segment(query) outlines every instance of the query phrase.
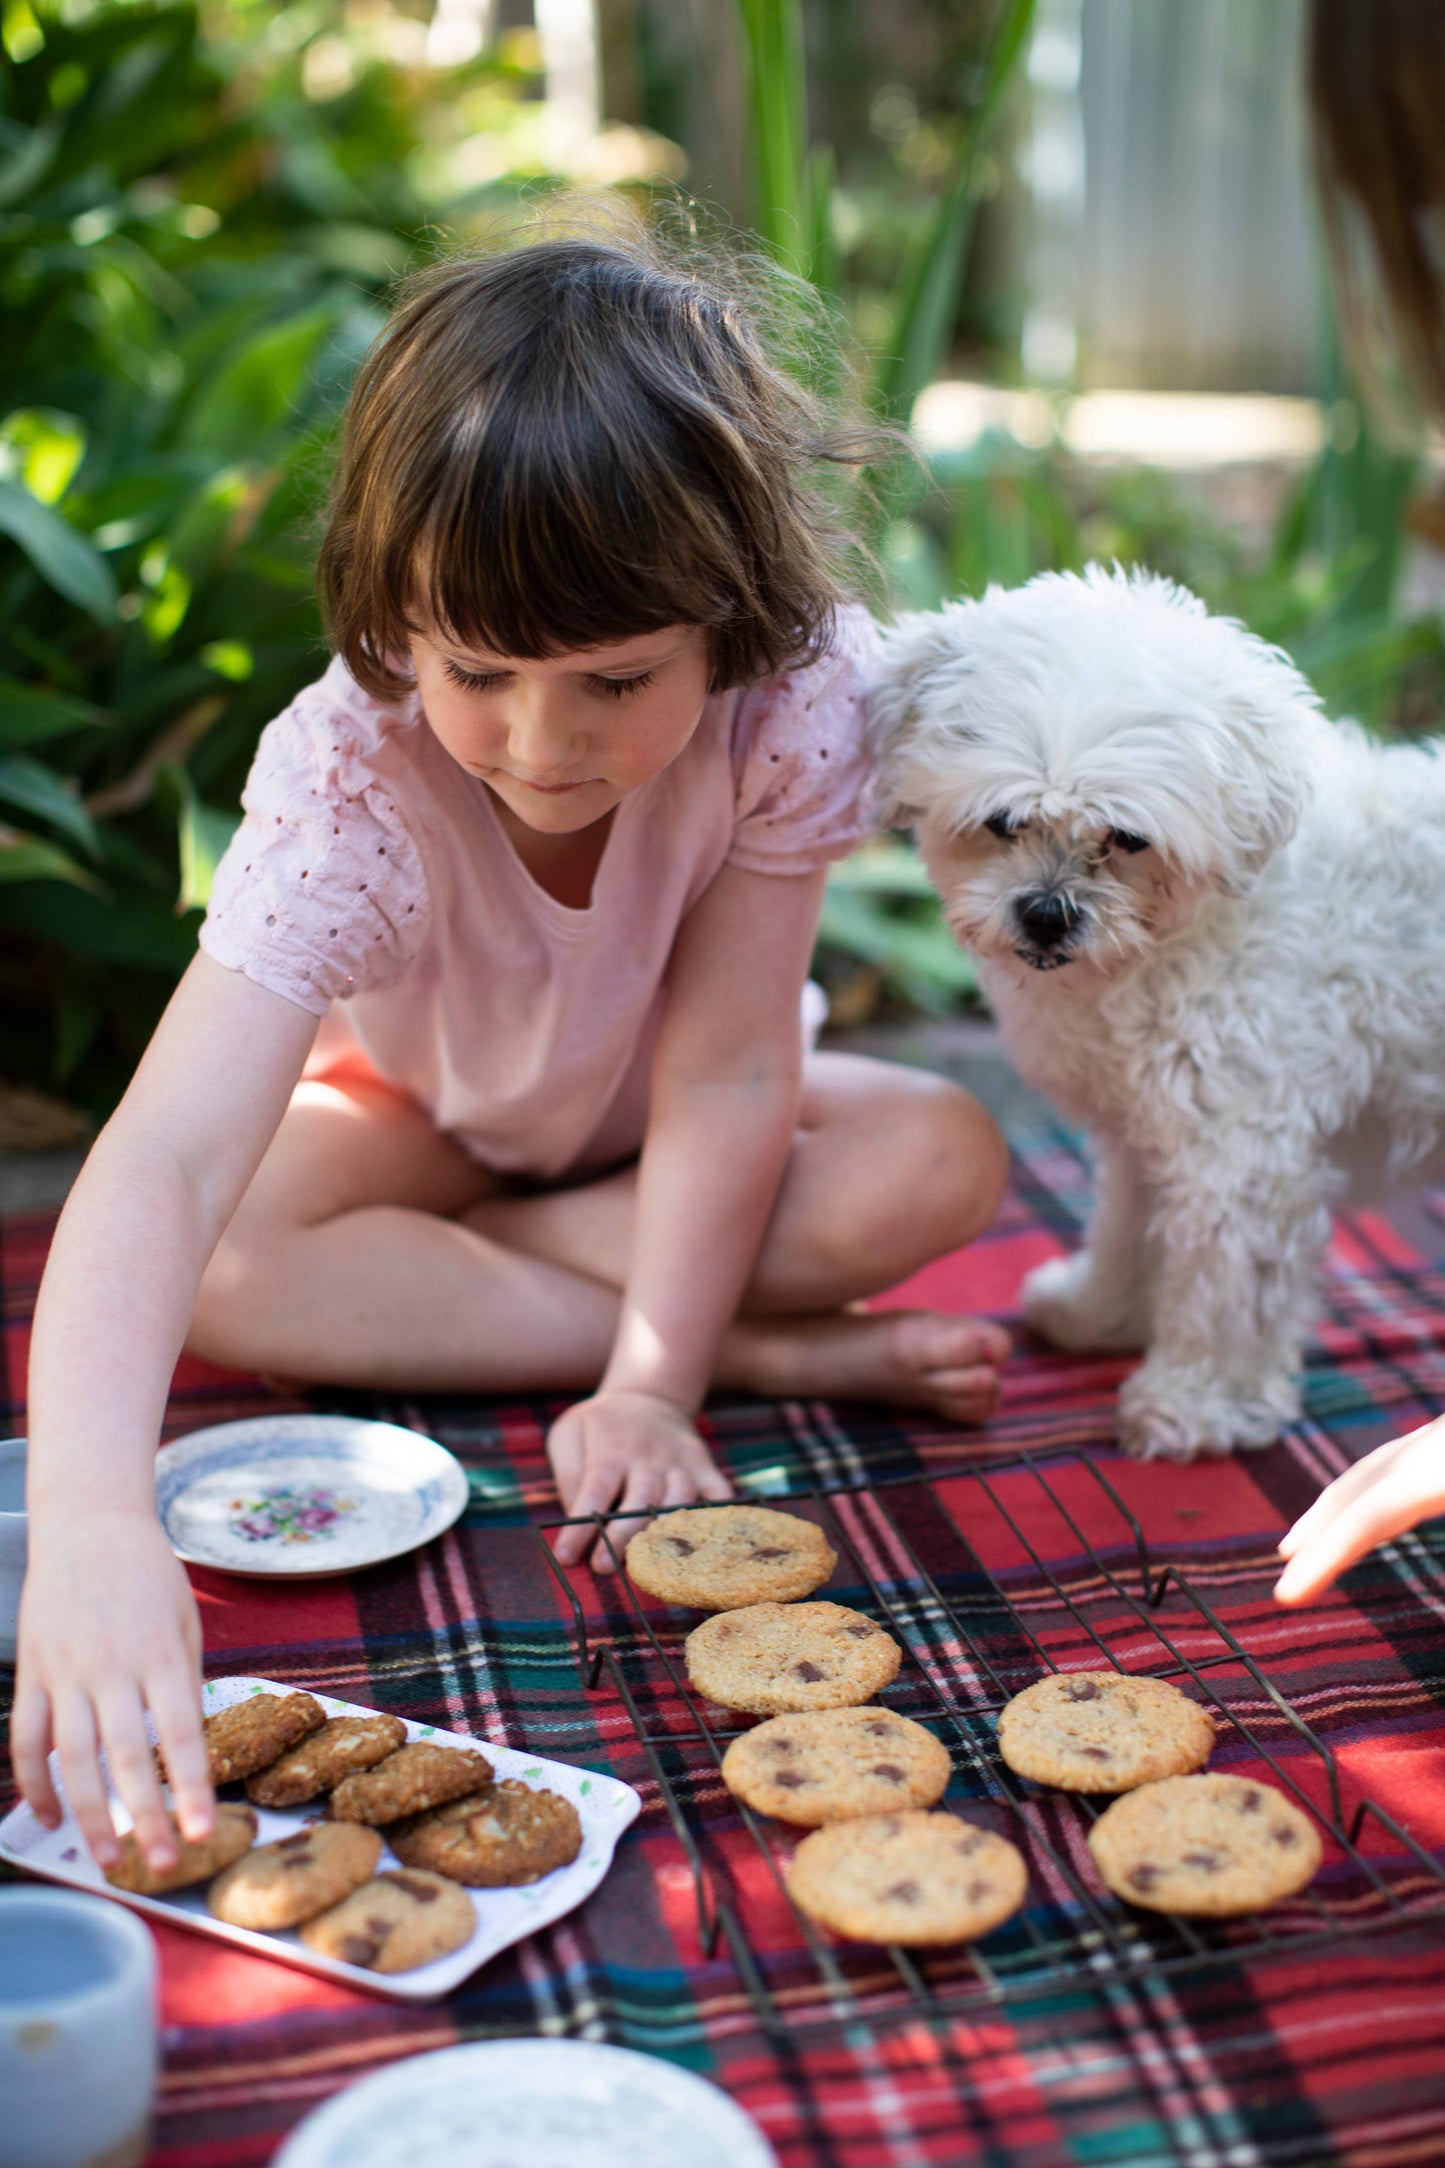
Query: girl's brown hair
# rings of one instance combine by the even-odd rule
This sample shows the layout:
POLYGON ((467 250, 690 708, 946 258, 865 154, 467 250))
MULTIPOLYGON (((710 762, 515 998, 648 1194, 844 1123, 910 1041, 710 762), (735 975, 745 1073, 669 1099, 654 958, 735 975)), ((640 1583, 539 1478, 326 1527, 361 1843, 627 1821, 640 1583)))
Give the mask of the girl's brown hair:
POLYGON ((1351 217, 1364 220, 1400 350, 1421 391, 1439 415, 1445 416, 1445 128, 1445 12, 1440 0, 1314 0, 1309 49, 1309 89, 1317 127, 1324 213, 1340 293, 1342 321, 1356 357, 1378 382, 1372 349, 1376 345, 1351 217))
POLYGON ((770 356, 731 298, 712 281, 669 267, 645 235, 568 234, 539 238, 496 254, 447 259, 410 281, 392 321, 362 366, 351 400, 318 573, 331 640, 359 682, 384 699, 412 682, 402 674, 410 635, 435 626, 464 645, 532 659, 611 643, 681 622, 708 629, 713 690, 752 681, 816 654, 827 644, 849 541, 818 478, 829 463, 858 464, 877 452, 876 437, 845 434, 770 356))

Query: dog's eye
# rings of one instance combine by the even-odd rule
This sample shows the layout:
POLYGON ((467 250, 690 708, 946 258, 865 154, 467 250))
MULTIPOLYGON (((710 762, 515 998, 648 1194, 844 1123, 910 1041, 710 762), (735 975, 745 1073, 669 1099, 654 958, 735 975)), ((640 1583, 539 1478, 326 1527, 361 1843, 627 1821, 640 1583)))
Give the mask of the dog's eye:
POLYGON ((1130 854, 1137 854, 1151 847, 1148 839, 1135 833, 1112 827, 1108 832, 1107 843, 1110 848, 1120 850, 1130 854))
POLYGON ((1008 814, 1000 812, 987 817, 982 824, 987 831, 999 840, 1007 842, 1014 840, 1018 831, 1017 827, 1008 814))

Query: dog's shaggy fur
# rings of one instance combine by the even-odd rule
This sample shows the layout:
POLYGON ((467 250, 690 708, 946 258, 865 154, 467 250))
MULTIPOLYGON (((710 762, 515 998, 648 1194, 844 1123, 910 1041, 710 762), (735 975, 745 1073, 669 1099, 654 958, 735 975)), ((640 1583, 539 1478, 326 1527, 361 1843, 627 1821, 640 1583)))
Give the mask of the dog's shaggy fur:
POLYGON ((1120 1395, 1121 1438, 1132 1453, 1183 1459, 1268 1443, 1298 1411, 1297 1375, 1334 1201, 1439 1171, 1445 1134, 1445 765, 1434 746, 1379 748, 1352 726, 1331 724, 1288 659, 1163 579, 1094 568, 902 619, 888 635, 871 715, 887 818, 913 823, 954 934, 977 954, 987 991, 1019 1069, 1092 1132, 1098 1194, 1084 1249, 1029 1274, 1022 1295, 1027 1319, 1063 1346, 1149 1349, 1120 1395))

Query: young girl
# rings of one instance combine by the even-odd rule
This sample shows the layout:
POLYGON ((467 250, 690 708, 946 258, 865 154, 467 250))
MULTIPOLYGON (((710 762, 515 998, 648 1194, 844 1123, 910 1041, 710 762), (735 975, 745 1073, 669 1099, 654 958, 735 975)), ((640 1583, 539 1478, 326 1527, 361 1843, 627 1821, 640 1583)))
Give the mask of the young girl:
MULTIPOLYGON (((143 1721, 155 1715, 183 1834, 204 1835, 213 1813, 200 1730, 198 1611, 154 1513, 152 1461, 176 1353, 363 1388, 587 1394, 554 1425, 548 1447, 565 1510, 636 1512, 729 1493, 694 1424, 709 1382, 771 1394, 875 1396, 978 1420, 992 1407, 1004 1341, 993 1327, 926 1313, 864 1315, 849 1306, 978 1233, 997 1208, 1006 1157, 994 1125, 964 1093, 934 1077, 803 1048, 799 1014, 826 868, 864 833, 865 759, 860 726, 869 621, 841 600, 814 462, 845 455, 720 295, 629 242, 555 237, 423 276, 360 373, 320 567, 336 660, 264 734, 194 961, 62 1215, 37 1312, 31 1384, 31 1547, 12 1738, 19 1783, 43 1820, 58 1817, 45 1754, 57 1747, 71 1805, 102 1864, 117 1853, 96 1764, 100 1746, 152 1863, 174 1857, 143 1721)), ((566 1530, 558 1553, 578 1563, 590 1538, 566 1530)))

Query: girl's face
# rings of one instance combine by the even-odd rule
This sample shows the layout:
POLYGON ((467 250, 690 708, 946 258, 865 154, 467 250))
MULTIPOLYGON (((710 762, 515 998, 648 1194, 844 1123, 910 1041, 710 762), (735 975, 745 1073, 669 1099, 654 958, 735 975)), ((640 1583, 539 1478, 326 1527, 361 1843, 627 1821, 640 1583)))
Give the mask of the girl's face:
POLYGON ((594 823, 672 762, 691 740, 701 718, 711 672, 705 633, 701 627, 679 625, 612 644, 534 661, 463 648, 436 630, 413 636, 410 651, 426 721, 444 748, 466 771, 482 780, 527 827, 547 834, 569 834, 594 823))

